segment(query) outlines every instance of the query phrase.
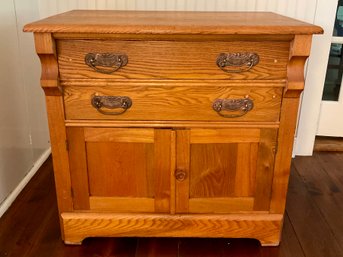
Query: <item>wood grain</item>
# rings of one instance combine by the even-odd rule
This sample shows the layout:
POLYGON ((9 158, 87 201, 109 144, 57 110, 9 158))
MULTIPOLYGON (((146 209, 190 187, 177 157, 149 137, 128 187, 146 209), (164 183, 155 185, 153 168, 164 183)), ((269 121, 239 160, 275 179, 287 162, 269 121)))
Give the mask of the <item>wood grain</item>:
POLYGON ((288 60, 289 42, 247 42, 243 41, 221 42, 214 41, 196 42, 152 41, 144 41, 80 40, 59 40, 57 43, 58 58, 60 75, 61 79, 85 79, 94 78, 117 79, 200 79, 206 80, 211 79, 252 79, 256 80, 267 79, 286 79, 286 69, 288 60), (258 54, 259 58, 259 63, 247 72, 229 73, 222 71, 216 64, 217 57, 222 53, 243 53, 250 52, 258 54), (95 71, 85 64, 85 56, 89 53, 105 53, 126 54, 128 57, 128 64, 115 72, 110 74, 106 74, 95 71))
POLYGON ((65 233, 66 241, 71 242, 80 242, 86 237, 92 237, 101 236, 105 237, 124 236, 130 236, 149 237, 153 236, 164 237, 228 237, 235 238, 239 237, 256 238, 263 244, 278 244, 282 215, 272 214, 253 214, 255 215, 244 214, 234 215, 236 214, 218 215, 177 215, 139 214, 111 214, 89 213, 76 213, 63 213, 62 217, 65 233))
POLYGON ((195 198, 191 198, 189 201, 189 213, 207 213, 209 214, 214 213, 218 214, 223 213, 230 213, 249 212, 253 212, 254 201, 254 197, 234 197, 230 198, 224 197, 218 197, 202 198, 199 197, 195 198))
POLYGON ((115 128, 117 129, 105 128, 85 128, 84 132, 85 136, 85 142, 112 142, 143 143, 154 143, 154 128, 135 129, 115 128))
POLYGON ((134 129, 86 128, 84 142, 86 144, 90 192, 90 199, 91 209, 102 211, 125 212, 145 212, 170 213, 171 187, 170 177, 165 174, 171 174, 172 161, 171 158, 172 147, 175 147, 175 142, 172 146, 172 130, 134 129))
MULTIPOLYGON (((219 144, 207 142, 207 144, 191 144, 190 155, 190 198, 206 198, 210 199, 218 197, 232 197, 234 194, 235 183, 237 155, 237 144, 232 143, 228 144, 219 144)), ((220 208, 220 204, 216 207, 220 208)), ((194 210, 190 209, 190 213, 194 210)), ((213 212, 217 212, 214 208, 213 212)))
POLYGON ((276 150, 277 130, 275 129, 261 129, 261 140, 259 144, 257 163, 256 176, 256 184, 255 193, 254 210, 265 210, 265 211, 269 210, 270 205, 272 181, 273 181, 274 165, 275 154, 276 150))
POLYGON ((90 191, 90 196, 137 197, 154 197, 153 191, 154 185, 153 175, 154 173, 153 164, 154 157, 154 150, 153 144, 140 143, 106 142, 88 142, 86 146, 87 152, 88 171, 90 191), (153 159, 148 156, 153 155, 153 159), (111 155, 111 159, 107 157, 111 155))
POLYGON ((191 87, 183 86, 177 87, 145 86, 130 86, 130 82, 123 85, 112 83, 108 86, 100 87, 64 87, 64 101, 65 105, 66 119, 117 120, 188 120, 235 121, 271 121, 275 122, 279 120, 279 115, 282 92, 282 88, 259 88, 242 86, 237 88, 228 86, 216 87, 191 87), (132 102, 132 106, 124 114, 118 115, 105 115, 97 111, 91 104, 91 99, 94 94, 106 96, 127 96, 131 98, 132 102), (241 99, 247 96, 254 101, 254 108, 243 116, 235 118, 226 118, 219 115, 212 107, 213 102, 217 99, 241 99))
POLYGON ((216 143, 220 144, 231 143, 243 143, 260 142, 260 131, 259 129, 233 128, 227 129, 191 129, 191 136, 190 140, 191 144, 197 144, 216 143))
POLYGON ((278 150, 275 159, 275 164, 272 189, 272 194, 270 207, 271 213, 284 213, 286 198, 291 159, 298 111, 300 94, 304 86, 304 64, 309 54, 310 48, 311 37, 301 36, 296 36, 291 45, 292 47, 290 51, 290 62, 287 70, 289 79, 281 108, 280 125, 278 136, 278 150))
POLYGON ((149 128, 153 127, 158 128, 173 128, 178 129, 183 128, 187 126, 187 128, 250 128, 279 128, 279 122, 224 122, 226 121, 219 122, 213 121, 209 122, 203 121, 122 121, 100 120, 95 120, 91 121, 89 120, 66 120, 65 123, 67 127, 78 127, 82 126, 87 127, 95 127, 104 128, 108 127, 117 128, 124 128, 122 127, 131 128, 149 128))
POLYGON ((41 74, 40 84, 43 89, 46 96, 61 96, 62 92, 59 81, 59 72, 58 68, 56 48, 55 41, 51 33, 35 33, 34 35, 35 45, 36 51, 40 59, 42 69, 41 74))
MULTIPOLYGON (((342 255, 343 253, 341 242, 341 232, 335 233, 337 228, 342 227, 341 223, 340 210, 336 208, 341 204, 342 199, 338 201, 331 201, 327 198, 322 202, 326 202, 327 206, 318 205, 313 188, 318 184, 314 181, 307 177, 311 182, 309 183, 302 180, 297 169, 301 167, 301 160, 299 160, 299 164, 297 168, 293 168, 290 177, 290 183, 287 206, 287 211, 296 233, 298 235, 299 241, 306 256, 320 257, 323 256, 334 257, 342 255), (333 215, 337 214, 339 223, 333 225, 328 223, 327 219, 329 214, 325 213, 333 211, 333 215), (326 209, 329 205, 331 209, 326 209), (321 235, 320 237, 316 237, 316 235, 321 235), (312 186, 311 189, 307 186, 312 186)), ((327 183, 329 178, 322 169, 322 176, 326 179, 321 181, 321 188, 331 186, 327 183)), ((317 169, 315 160, 311 160, 307 163, 310 167, 312 166, 311 172, 317 169)), ((336 163, 337 167, 341 167, 341 163, 336 163)), ((316 192, 320 194, 320 189, 316 192)), ((333 221, 331 217, 330 223, 333 221)), ((303 169, 302 173, 306 171, 303 169)))
POLYGON ((67 128, 67 145, 69 154, 70 168, 70 174, 73 193, 73 203, 74 209, 79 210, 88 210, 90 205, 89 200, 89 188, 87 166, 87 158, 85 141, 84 134, 84 128, 80 127, 67 128))
POLYGON ((128 41, 126 40, 145 41, 175 41, 188 42, 211 41, 219 41, 223 42, 240 41, 257 42, 261 41, 265 41, 290 42, 294 37, 294 35, 273 35, 271 34, 267 35, 259 36, 255 34, 246 34, 242 35, 238 34, 222 34, 218 35, 212 34, 194 34, 190 35, 184 34, 128 34, 120 33, 112 34, 96 33, 98 34, 90 33, 63 33, 57 32, 53 34, 55 39, 60 40, 72 39, 77 40, 121 40, 128 41))
POLYGON ((95 33, 114 33, 137 34, 244 34, 281 34, 285 35, 290 34, 305 34, 322 33, 323 31, 320 27, 269 12, 166 12, 132 11, 98 11, 75 10, 54 16, 29 24, 24 27, 24 31, 32 32, 95 33))
POLYGON ((258 143, 242 143, 244 144, 239 143, 237 146, 237 157, 235 181, 234 190, 234 195, 237 197, 246 197, 253 196, 255 192, 256 174, 256 169, 258 153, 258 143))
POLYGON ((174 175, 175 185, 175 213, 188 213, 189 209, 189 196, 190 162, 190 131, 185 129, 176 130, 176 167, 175 171, 181 171, 185 172, 186 176, 184 180, 180 181, 176 180, 174 175))
POLYGON ((155 202, 153 198, 135 197, 109 197, 91 196, 89 198, 90 210, 97 212, 122 212, 131 213, 144 212, 142 213, 151 212, 155 212, 155 202))
MULTIPOLYGON (((46 105, 48 112, 47 114, 49 126, 52 155, 54 160, 53 164, 54 168, 54 174, 58 206, 59 213, 69 211, 73 211, 72 189, 70 175, 69 158, 66 146, 67 137, 66 134, 66 128, 64 122, 64 107, 60 89, 59 87, 58 68, 56 57, 56 52, 54 46, 54 40, 51 34, 47 33, 35 34, 35 40, 36 50, 41 60, 42 66, 41 85, 44 90, 46 97, 46 105)), ((61 230, 62 238, 64 237, 63 226, 61 225, 61 230)))
POLYGON ((320 136, 316 136, 314 147, 313 151, 321 151, 326 152, 330 151, 335 152, 343 152, 343 138, 339 137, 334 137, 320 136))
POLYGON ((154 192, 155 212, 158 213, 170 213, 171 180, 171 176, 168 176, 175 170, 171 170, 171 162, 175 162, 175 159, 171 159, 171 149, 176 147, 172 143, 172 131, 170 130, 156 129, 154 132, 155 135, 154 140, 154 176, 149 179, 155 182, 154 188, 155 194, 154 192))
POLYGON ((176 131, 174 130, 171 131, 170 148, 170 194, 170 214, 175 214, 176 210, 176 182, 174 178, 175 178, 176 162, 177 159, 176 154, 176 131))
POLYGON ((331 153, 327 152, 322 154, 314 153, 313 158, 305 157, 296 157, 297 160, 292 167, 299 176, 297 179, 302 181, 297 182, 301 184, 307 189, 308 196, 314 204, 320 211, 320 215, 323 217, 330 228, 330 232, 341 247, 343 240, 343 236, 341 232, 343 228, 343 222, 341 218, 341 214, 343 211, 343 193, 342 186, 343 177, 342 173, 343 167, 343 163, 341 157, 343 153, 331 153))

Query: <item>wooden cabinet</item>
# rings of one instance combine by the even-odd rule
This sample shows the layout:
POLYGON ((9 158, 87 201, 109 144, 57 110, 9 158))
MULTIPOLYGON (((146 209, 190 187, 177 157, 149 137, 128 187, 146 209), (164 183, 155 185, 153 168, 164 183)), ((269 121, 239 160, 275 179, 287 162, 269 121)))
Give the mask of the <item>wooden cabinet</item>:
POLYGON ((321 28, 271 13, 231 13, 72 11, 27 25, 23 30, 35 33, 36 49, 42 64, 41 84, 45 92, 51 137, 57 197, 63 238, 66 243, 80 243, 85 237, 108 236, 217 237, 236 237, 257 238, 264 245, 277 245, 280 240, 299 97, 303 87, 304 64, 309 54, 312 34, 322 32, 321 28))

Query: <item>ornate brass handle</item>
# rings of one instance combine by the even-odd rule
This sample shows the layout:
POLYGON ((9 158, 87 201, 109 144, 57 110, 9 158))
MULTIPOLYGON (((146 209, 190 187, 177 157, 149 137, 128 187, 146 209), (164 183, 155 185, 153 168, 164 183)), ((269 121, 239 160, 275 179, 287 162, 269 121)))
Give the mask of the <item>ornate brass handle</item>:
POLYGON ((132 105, 132 101, 129 97, 125 96, 93 96, 91 100, 91 103, 93 107, 97 109, 100 113, 107 115, 119 115, 125 113, 132 105), (122 110, 123 111, 115 112, 111 112, 102 110, 102 108, 106 108, 111 109, 121 108, 122 110))
POLYGON ((259 63, 259 58, 258 54, 254 53, 246 52, 242 52, 244 53, 221 53, 217 58, 217 59, 216 63, 219 68, 225 72, 230 73, 236 73, 245 72, 251 69, 251 68, 259 63))
POLYGON ((85 57, 85 63, 90 67, 96 71, 102 73, 106 74, 110 74, 118 70, 122 67, 128 64, 128 59, 127 55, 123 54, 105 53, 87 53, 85 57), (97 67, 99 66, 106 67, 105 69, 101 69, 97 67))
POLYGON ((175 176, 176 180, 180 181, 181 182, 185 180, 186 176, 187 175, 185 171, 181 170, 176 170, 175 172, 175 176))
POLYGON ((254 105, 252 100, 248 98, 245 98, 241 99, 217 99, 214 101, 212 106, 215 111, 221 116, 227 118, 231 118, 240 117, 244 115, 253 109, 254 105), (222 111, 236 112, 238 113, 234 113, 228 114, 222 113, 222 111))

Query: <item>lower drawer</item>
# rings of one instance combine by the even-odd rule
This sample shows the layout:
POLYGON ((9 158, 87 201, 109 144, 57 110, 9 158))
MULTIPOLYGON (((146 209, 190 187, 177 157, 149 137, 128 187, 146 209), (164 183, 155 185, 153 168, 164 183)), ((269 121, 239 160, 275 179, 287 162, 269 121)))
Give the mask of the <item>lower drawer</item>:
POLYGON ((224 121, 263 121, 274 122, 279 120, 279 115, 283 89, 280 85, 256 86, 252 83, 236 84, 230 84, 230 86, 222 84, 211 86, 207 84, 191 85, 161 85, 157 83, 127 83, 123 85, 116 82, 111 83, 107 82, 103 85, 89 86, 75 83, 71 86, 64 86, 64 93, 65 115, 67 120, 77 119, 118 120, 165 120, 224 121))

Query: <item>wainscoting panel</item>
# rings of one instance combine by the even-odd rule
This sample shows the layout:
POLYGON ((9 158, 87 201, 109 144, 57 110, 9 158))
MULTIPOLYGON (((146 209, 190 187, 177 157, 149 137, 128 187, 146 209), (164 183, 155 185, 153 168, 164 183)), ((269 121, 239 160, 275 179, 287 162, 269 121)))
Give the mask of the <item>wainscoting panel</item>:
POLYGON ((270 11, 285 15, 309 22, 313 22, 316 8, 317 1, 309 0, 290 0, 286 1, 270 0, 189 0, 48 0, 39 0, 40 16, 45 17, 70 10, 75 9, 87 9, 110 10, 154 10, 159 11, 163 10, 196 11, 270 11))

